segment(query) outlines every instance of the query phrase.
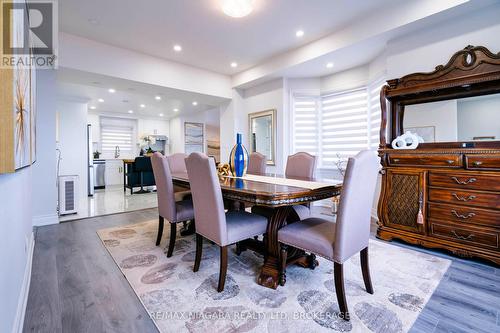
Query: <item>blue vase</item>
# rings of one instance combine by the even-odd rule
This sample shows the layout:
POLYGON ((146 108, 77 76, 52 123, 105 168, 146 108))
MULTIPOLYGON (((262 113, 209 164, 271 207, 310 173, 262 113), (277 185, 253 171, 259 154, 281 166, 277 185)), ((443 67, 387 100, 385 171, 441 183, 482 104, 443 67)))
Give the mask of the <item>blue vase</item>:
POLYGON ((242 144, 242 136, 239 132, 236 139, 237 143, 236 144, 231 151, 229 159, 229 162, 232 174, 237 177, 242 177, 246 172, 248 160, 248 153, 246 149, 242 144))

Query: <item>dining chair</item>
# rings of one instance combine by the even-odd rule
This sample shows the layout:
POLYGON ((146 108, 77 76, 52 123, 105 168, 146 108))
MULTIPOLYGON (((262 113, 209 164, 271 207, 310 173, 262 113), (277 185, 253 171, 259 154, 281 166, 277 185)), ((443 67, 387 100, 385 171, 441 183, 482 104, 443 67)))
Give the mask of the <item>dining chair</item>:
POLYGON ((297 223, 288 224, 278 231, 278 240, 281 245, 281 252, 280 284, 284 285, 286 277, 287 246, 291 246, 323 257, 334 262, 334 279, 337 298, 340 310, 346 320, 350 319, 345 294, 343 270, 343 264, 351 257, 359 252, 360 256, 362 273, 365 286, 368 293, 373 294, 373 288, 369 271, 368 250, 371 214, 379 167, 379 160, 372 151, 363 151, 349 159, 340 198, 340 203, 336 223, 319 218, 309 218, 297 223))
MULTIPOLYGON (((285 172, 285 177, 290 178, 296 178, 304 180, 312 180, 314 176, 316 161, 316 156, 310 154, 306 152, 299 152, 288 157, 285 172)), ((301 220, 310 217, 310 210, 309 205, 296 205, 292 207, 299 220, 301 220)), ((252 212, 270 218, 274 212, 274 209, 263 206, 252 206, 252 212)))
POLYGON ((257 152, 254 152, 249 155, 247 170, 248 175, 249 174, 260 175, 264 175, 266 172, 267 161, 266 160, 266 156, 262 154, 257 152))
POLYGON ((175 244, 177 229, 177 223, 195 219, 194 218, 193 205, 191 200, 186 200, 176 201, 175 198, 173 181, 167 157, 164 156, 160 153, 157 152, 152 155, 151 159, 157 190, 159 217, 159 225, 156 243, 157 247, 160 244, 162 236, 165 218, 170 224, 170 237, 167 254, 167 257, 171 257, 172 255, 175 244))
POLYGON ((225 212, 222 193, 218 177, 214 163, 210 161, 209 157, 201 153, 194 152, 186 159, 186 163, 193 200, 196 223, 196 250, 195 261, 193 271, 196 272, 199 270, 202 253, 202 247, 203 237, 209 240, 220 246, 220 269, 218 286, 217 291, 221 293, 224 289, 228 261, 227 254, 227 247, 242 240, 266 233, 267 223, 267 219, 261 216, 249 213, 245 211, 231 211, 225 212))
MULTIPOLYGON (((185 160, 188 155, 184 153, 175 153, 167 156, 168 164, 172 175, 179 174, 187 174, 186 163, 185 165, 185 160)), ((190 190, 179 187, 174 185, 174 192, 176 201, 180 201, 186 199, 190 194, 190 190)))

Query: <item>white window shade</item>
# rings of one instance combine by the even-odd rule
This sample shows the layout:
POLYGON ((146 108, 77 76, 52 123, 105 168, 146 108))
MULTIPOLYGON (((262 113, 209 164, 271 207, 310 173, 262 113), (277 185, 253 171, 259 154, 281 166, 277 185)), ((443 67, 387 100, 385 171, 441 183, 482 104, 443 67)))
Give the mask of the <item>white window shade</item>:
POLYGON ((380 92, 382 88, 386 82, 384 78, 381 78, 371 83, 368 87, 369 93, 369 106, 370 120, 369 127, 370 125, 369 134, 369 145, 371 150, 377 150, 379 145, 380 140, 379 137, 380 133, 381 117, 380 92))
POLYGON ((116 147, 118 146, 121 154, 133 154, 136 142, 134 138, 135 128, 135 120, 101 117, 100 130, 101 128, 101 148, 104 153, 114 152, 116 147))
POLYGON ((293 110, 294 108, 293 117, 293 123, 294 127, 293 136, 293 152, 307 152, 313 155, 317 155, 320 151, 318 146, 319 140, 318 131, 319 133, 318 104, 317 97, 299 96, 294 96, 293 110))

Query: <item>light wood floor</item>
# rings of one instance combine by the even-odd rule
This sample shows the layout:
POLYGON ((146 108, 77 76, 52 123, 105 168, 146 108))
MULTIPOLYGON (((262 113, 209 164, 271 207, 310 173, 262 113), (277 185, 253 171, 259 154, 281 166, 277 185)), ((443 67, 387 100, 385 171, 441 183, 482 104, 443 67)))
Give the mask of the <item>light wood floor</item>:
MULTIPOLYGON (((37 228, 31 283, 24 327, 25 332, 156 332, 156 328, 126 280, 104 248, 96 234, 97 230, 108 227, 130 224, 157 218, 157 209, 145 210, 63 223, 56 225, 37 228)), ((411 330, 415 333, 452 332, 500 332, 500 268, 475 261, 470 261, 454 258, 443 253, 413 248, 451 259, 453 263, 411 330)), ((392 242, 397 245, 411 247, 400 243, 392 242)))

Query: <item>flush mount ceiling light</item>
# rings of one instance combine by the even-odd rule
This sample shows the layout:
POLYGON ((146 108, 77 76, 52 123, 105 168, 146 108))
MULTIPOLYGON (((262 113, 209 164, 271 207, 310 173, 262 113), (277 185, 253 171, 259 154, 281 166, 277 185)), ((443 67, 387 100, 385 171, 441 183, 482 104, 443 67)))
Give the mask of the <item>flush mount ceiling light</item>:
POLYGON ((161 96, 155 96, 155 100, 161 101, 160 100, 162 99, 161 96))
POLYGON ((134 111, 132 110, 128 110, 129 115, 130 114, 134 113, 134 111))
POLYGON ((236 68, 238 65, 238 63, 234 62, 233 62, 229 65, 233 68, 236 68))
POLYGON ((254 0, 222 0, 222 11, 227 15, 234 18, 240 18, 249 15, 253 10, 254 4, 254 0))
POLYGON ((179 45, 177 44, 173 46, 173 50, 177 52, 178 52, 182 51, 182 47, 179 45))
POLYGON ((109 91, 107 92, 111 93, 115 93, 117 91, 115 89, 111 88, 107 90, 109 91))
POLYGON ((140 104, 141 109, 142 108, 145 108, 147 106, 144 104, 140 104))
POLYGON ((90 106, 91 111, 92 110, 95 110, 97 108, 94 106, 90 106))
POLYGON ((104 101, 104 99, 100 98, 98 100, 99 103, 103 103, 104 101))
POLYGON ((192 104, 193 106, 197 106, 198 104, 198 102, 197 101, 193 101, 192 104))
POLYGON ((330 62, 326 64, 326 67, 329 68, 333 68, 334 64, 331 62, 330 62))
POLYGON ((174 112, 178 112, 180 110, 178 108, 174 108, 173 110, 174 112))
POLYGON ((300 37, 304 36, 304 32, 303 30, 299 30, 297 31, 296 32, 296 37, 300 37))
POLYGON ((162 113, 160 113, 159 116, 162 117, 165 115, 162 113))

